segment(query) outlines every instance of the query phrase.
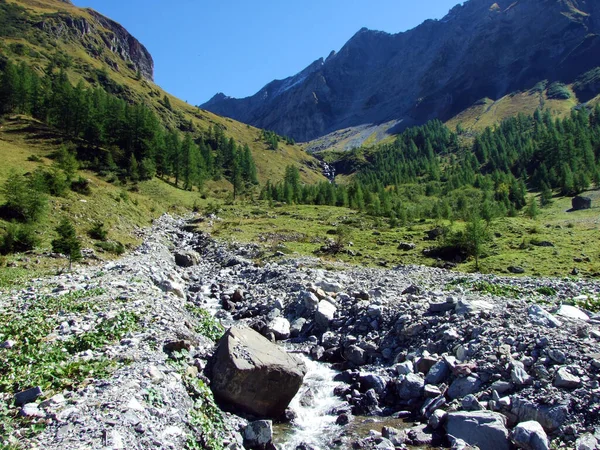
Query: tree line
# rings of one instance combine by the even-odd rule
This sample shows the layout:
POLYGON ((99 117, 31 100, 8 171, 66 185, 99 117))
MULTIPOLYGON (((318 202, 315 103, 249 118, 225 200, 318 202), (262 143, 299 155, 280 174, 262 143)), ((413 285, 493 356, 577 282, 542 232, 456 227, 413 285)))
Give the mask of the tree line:
POLYGON ((88 168, 107 173, 115 173, 134 181, 148 179, 157 176, 174 178, 175 185, 186 189, 201 188, 206 180, 224 176, 232 182, 236 193, 242 192, 246 187, 257 183, 256 167, 248 145, 241 146, 231 138, 227 138, 218 124, 194 139, 190 133, 181 133, 177 130, 167 129, 152 110, 144 103, 131 104, 101 88, 86 87, 81 80, 75 87, 69 80, 64 70, 56 70, 51 66, 41 75, 24 63, 17 65, 6 59, 0 61, 0 114, 15 113, 29 115, 55 128, 71 138, 83 140, 85 144, 78 149, 77 156, 88 168))

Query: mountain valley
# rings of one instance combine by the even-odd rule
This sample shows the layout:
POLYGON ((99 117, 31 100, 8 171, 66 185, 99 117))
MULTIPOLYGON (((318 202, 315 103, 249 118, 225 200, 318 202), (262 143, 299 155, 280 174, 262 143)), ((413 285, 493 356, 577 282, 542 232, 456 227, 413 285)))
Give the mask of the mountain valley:
POLYGON ((219 93, 199 107, 173 96, 154 82, 155 61, 146 47, 117 22, 90 8, 78 8, 69 0, 0 0, 0 291, 0 450, 35 448, 128 448, 317 450, 323 448, 403 449, 457 448, 502 449, 600 449, 600 283, 599 185, 600 181, 600 4, 592 0, 467 0, 444 16, 395 35, 361 28, 342 48, 293 76, 271 82, 250 98, 234 99, 219 93), (267 403, 278 413, 256 413, 267 403))

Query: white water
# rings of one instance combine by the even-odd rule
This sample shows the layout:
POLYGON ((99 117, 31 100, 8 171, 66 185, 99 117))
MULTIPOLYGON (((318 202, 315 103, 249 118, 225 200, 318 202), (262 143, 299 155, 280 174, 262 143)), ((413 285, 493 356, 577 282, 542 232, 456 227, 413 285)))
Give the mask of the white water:
POLYGON ((290 430, 285 433, 285 437, 277 439, 279 448, 283 450, 295 450, 297 446, 303 443, 316 450, 325 450, 329 448, 329 443, 334 437, 338 436, 342 428, 335 424, 337 416, 328 414, 332 409, 341 405, 344 402, 333 394, 334 389, 339 383, 333 381, 336 372, 324 364, 315 362, 304 356, 300 356, 307 366, 307 372, 303 385, 298 393, 291 402, 289 407, 296 415, 290 430), (301 406, 300 401, 309 388, 312 392, 314 399, 309 406, 301 406))

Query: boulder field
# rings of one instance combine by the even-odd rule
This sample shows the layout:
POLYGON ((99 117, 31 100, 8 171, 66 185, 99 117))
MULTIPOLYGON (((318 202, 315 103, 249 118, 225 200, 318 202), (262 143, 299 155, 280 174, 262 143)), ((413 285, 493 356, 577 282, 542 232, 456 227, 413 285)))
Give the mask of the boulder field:
MULTIPOLYGON (((554 445, 580 449, 597 448, 600 435, 600 315, 582 307, 600 295, 600 284, 597 280, 508 277, 460 273, 424 267, 400 266, 390 270, 351 267, 339 264, 334 270, 324 270, 319 259, 302 257, 268 257, 258 245, 223 244, 204 234, 190 232, 187 221, 163 215, 149 230, 141 230, 145 243, 120 260, 81 267, 72 273, 36 279, 0 297, 2 311, 20 311, 42 296, 59 296, 69 292, 96 289, 93 312, 63 314, 49 339, 61 339, 92 329, 104 318, 123 311, 136 312, 142 326, 119 341, 94 351, 82 352, 77 358, 105 357, 121 364, 109 379, 93 380, 46 398, 46 393, 22 394, 16 406, 12 393, 3 394, 2 399, 19 413, 45 422, 45 430, 32 437, 20 436, 20 442, 40 448, 182 448, 197 431, 191 418, 194 402, 185 380, 195 378, 212 387, 222 408, 227 432, 222 442, 229 448, 270 448, 271 421, 284 410, 305 371, 300 361, 281 350, 284 346, 337 369, 335 393, 343 405, 328 413, 337 416, 340 430, 331 448, 404 448, 408 445, 495 448, 544 449, 554 445), (199 332, 201 321, 190 312, 200 307, 209 310, 229 330, 218 346, 199 332), (286 369, 265 376, 264 383, 246 381, 244 368, 258 368, 269 359, 273 368, 285 361, 286 369), (373 417, 373 432, 358 438, 344 437, 359 415, 373 417), (404 431, 377 424, 389 418, 408 417, 410 426, 404 431), (283 378, 290 382, 279 400, 269 404, 264 388, 271 394, 283 378), (256 346, 253 357, 235 351, 256 346), (237 389, 246 400, 228 397, 237 389), (257 265, 251 261, 260 254, 265 263, 257 265)), ((0 352, 20 351, 22 341, 0 342, 0 352)))

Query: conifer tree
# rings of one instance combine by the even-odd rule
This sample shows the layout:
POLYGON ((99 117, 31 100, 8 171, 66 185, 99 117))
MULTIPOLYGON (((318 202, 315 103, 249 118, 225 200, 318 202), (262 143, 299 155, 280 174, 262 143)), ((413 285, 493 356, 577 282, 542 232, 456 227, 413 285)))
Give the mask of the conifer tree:
POLYGON ((71 270, 73 261, 79 260, 82 258, 81 249, 81 244, 79 238, 77 237, 75 229, 71 222, 64 216, 55 230, 58 235, 58 237, 51 242, 52 248, 54 252, 66 255, 69 259, 69 270, 71 270))

